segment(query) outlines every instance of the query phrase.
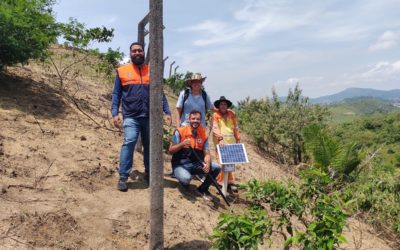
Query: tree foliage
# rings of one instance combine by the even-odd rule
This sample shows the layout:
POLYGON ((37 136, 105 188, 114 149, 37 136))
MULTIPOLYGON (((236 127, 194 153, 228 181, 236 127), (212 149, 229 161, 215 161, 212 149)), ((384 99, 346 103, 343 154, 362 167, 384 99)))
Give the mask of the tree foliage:
POLYGON ((191 78, 189 77, 191 77, 193 73, 188 71, 184 74, 179 73, 169 77, 166 81, 166 85, 170 87, 172 90, 174 94, 178 95, 182 90, 186 88, 186 80, 191 78))
POLYGON ((6 66, 18 63, 25 63, 30 59, 41 59, 45 58, 47 54, 46 50, 50 44, 56 42, 57 32, 57 25, 54 18, 52 10, 53 0, 2 0, 0 3, 0 69, 6 66))
POLYGON ((50 54, 49 59, 55 70, 59 78, 59 87, 64 88, 65 81, 68 77, 76 78, 79 74, 80 70, 79 67, 72 67, 81 63, 92 64, 89 58, 90 55, 94 55, 101 59, 102 63, 97 63, 93 66, 99 71, 105 71, 107 76, 109 76, 117 65, 116 61, 123 56, 119 51, 114 51, 109 48, 108 52, 104 54, 99 52, 96 50, 90 50, 89 45, 94 42, 110 42, 113 36, 113 29, 108 29, 104 27, 100 28, 86 28, 85 24, 82 23, 73 18, 70 18, 68 23, 62 23, 58 24, 60 35, 64 40, 63 44, 65 48, 72 50, 72 53, 65 53, 56 57, 53 52, 50 54))
POLYGON ((60 34, 64 41, 64 46, 81 49, 87 49, 90 43, 94 42, 98 42, 100 43, 104 42, 108 42, 112 41, 114 29, 108 29, 105 27, 86 28, 85 24, 80 22, 74 18, 70 18, 68 23, 59 23, 60 34))
POLYGON ((258 249, 258 244, 263 244, 265 235, 271 236, 272 232, 272 223, 264 210, 256 208, 254 208, 242 214, 224 213, 219 216, 220 221, 214 230, 211 239, 213 239, 213 249, 218 249, 223 250, 227 249, 231 250, 248 249, 258 249))
MULTIPOLYGON (((349 204, 349 200, 344 199, 340 193, 332 189, 334 180, 325 173, 317 169, 310 169, 303 172, 301 181, 298 185, 291 182, 285 183, 273 180, 262 182, 253 179, 246 184, 240 187, 245 190, 245 194, 249 200, 251 205, 250 211, 258 211, 259 214, 264 213, 262 217, 247 213, 236 215, 231 215, 223 214, 214 230, 212 237, 215 249, 239 249, 239 239, 247 239, 255 234, 257 239, 261 239, 265 237, 270 238, 272 231, 278 231, 285 237, 285 244, 284 249, 288 249, 293 246, 299 245, 301 249, 338 249, 341 243, 346 242, 345 238, 342 234, 348 214, 345 211, 349 204), (251 229, 258 225, 264 225, 262 223, 270 225, 267 230, 256 229, 250 230, 242 230, 242 228, 251 229), (268 209, 272 211, 277 220, 271 221, 267 213, 268 209), (303 224, 301 227, 292 222, 294 217, 303 224)), ((252 242, 250 246, 254 249, 258 249, 258 246, 264 242, 259 240, 252 242)))
POLYGON ((251 100, 248 98, 239 102, 238 109, 238 119, 242 130, 251 136, 259 147, 274 155, 279 161, 287 163, 292 163, 296 164, 303 161, 304 145, 304 139, 302 133, 303 128, 313 123, 322 124, 327 118, 328 112, 326 108, 316 105, 310 105, 307 97, 303 97, 301 89, 297 85, 294 90, 289 90, 286 100, 281 101, 274 90, 272 93, 273 97, 270 99, 251 100))
POLYGON ((318 125, 314 124, 304 128, 303 136, 305 140, 305 146, 313 161, 313 165, 320 168, 324 171, 341 178, 348 177, 357 167, 361 161, 361 157, 359 153, 359 148, 357 144, 352 142, 346 144, 340 143, 333 138, 333 136, 324 131, 318 125))

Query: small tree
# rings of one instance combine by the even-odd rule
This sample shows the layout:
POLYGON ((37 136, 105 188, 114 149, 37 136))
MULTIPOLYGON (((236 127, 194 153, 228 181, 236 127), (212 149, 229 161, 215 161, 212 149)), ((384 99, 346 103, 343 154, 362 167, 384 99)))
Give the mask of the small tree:
MULTIPOLYGON (((73 70, 73 66, 80 63, 85 62, 92 53, 88 48, 92 42, 110 42, 113 36, 113 29, 108 29, 104 27, 100 28, 99 27, 87 29, 84 24, 79 22, 75 18, 70 18, 68 23, 62 23, 58 24, 59 35, 64 39, 64 47, 72 49, 72 55, 65 53, 59 56, 59 63, 55 62, 54 54, 48 58, 56 71, 59 78, 59 87, 64 89, 64 82, 69 73, 75 77, 79 76, 79 70, 73 70)), ((109 56, 113 57, 114 55, 109 56)))
POLYGON ((17 63, 27 63, 29 59, 44 59, 47 54, 46 50, 48 46, 56 41, 57 33, 56 23, 52 11, 53 0, 2 0, 0 3, 0 71, 4 66, 13 65, 17 63))
POLYGON ((259 148, 263 149, 270 153, 280 161, 286 163, 286 162, 297 164, 303 160, 304 144, 302 133, 303 128, 308 125, 313 123, 322 124, 327 117, 327 109, 319 106, 310 104, 307 97, 302 96, 302 92, 298 84, 293 91, 290 89, 287 97, 283 102, 273 89, 271 99, 250 100, 249 98, 239 102, 239 113, 238 111, 239 123, 244 131, 253 137, 259 148))

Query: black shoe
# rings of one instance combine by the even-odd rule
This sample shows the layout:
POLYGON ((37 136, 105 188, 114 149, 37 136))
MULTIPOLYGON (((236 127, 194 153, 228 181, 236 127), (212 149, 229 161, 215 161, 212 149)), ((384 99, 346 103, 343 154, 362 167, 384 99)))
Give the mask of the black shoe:
POLYGON ((118 190, 122 192, 126 192, 128 189, 127 184, 126 182, 128 181, 124 180, 119 180, 117 187, 118 190))
POLYGON ((190 184, 184 184, 180 183, 180 189, 186 192, 189 192, 190 190, 190 184))
POLYGON ((197 187, 197 189, 203 198, 203 199, 207 201, 211 201, 213 200, 213 196, 211 194, 208 190, 204 190, 199 187, 198 189, 197 187))

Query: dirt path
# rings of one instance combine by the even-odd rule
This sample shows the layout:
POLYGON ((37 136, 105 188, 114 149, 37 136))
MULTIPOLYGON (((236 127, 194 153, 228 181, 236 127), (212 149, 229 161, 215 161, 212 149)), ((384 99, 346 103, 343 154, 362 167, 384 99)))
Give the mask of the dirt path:
MULTIPOLYGON (((116 190, 118 158, 122 135, 97 126, 65 99, 51 83, 55 80, 39 68, 10 68, 11 76, 0 76, 0 249, 148 249, 149 239, 149 190, 142 178, 143 169, 141 155, 136 152, 134 161, 135 171, 129 182, 129 192, 123 193, 116 190)), ((166 176, 165 180, 164 217, 164 229, 165 247, 169 249, 209 249, 212 245, 208 238, 217 222, 219 214, 228 210, 221 200, 208 203, 203 201, 194 191, 199 181, 192 181, 192 192, 182 192, 176 180, 166 176)), ((84 87, 75 95, 82 108, 99 123, 111 128, 109 113, 111 86, 80 80, 84 87)), ((263 179, 269 178, 284 179, 293 178, 278 165, 258 154, 254 146, 246 143, 250 164, 239 166, 236 177, 239 182, 244 182, 252 178, 263 179)), ((349 243, 345 249, 392 249, 385 242, 374 235, 368 226, 353 219, 349 219, 349 231, 345 233, 349 243)), ((272 249, 282 249, 283 241, 282 236, 274 235, 272 249)), ((236 211, 242 210, 245 206, 239 199, 231 208, 236 211)), ((169 169, 171 165, 166 160, 164 168, 169 169)), ((171 109, 175 103, 170 103, 171 109)), ((212 188, 214 195, 216 190, 212 188)))

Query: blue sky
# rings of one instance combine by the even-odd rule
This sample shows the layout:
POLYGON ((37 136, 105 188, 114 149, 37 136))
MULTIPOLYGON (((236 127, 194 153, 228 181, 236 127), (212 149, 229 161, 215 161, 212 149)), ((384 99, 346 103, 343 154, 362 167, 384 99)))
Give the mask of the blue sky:
MULTIPOLYGON (((335 93, 349 87, 362 87, 388 90, 400 88, 400 0, 326 0, 322 1, 308 0, 218 0, 164 0, 164 56, 168 56, 165 69, 165 76, 169 75, 169 65, 176 60, 174 67, 179 64, 178 73, 189 71, 202 73, 207 78, 204 84, 213 101, 223 95, 234 101, 241 100, 248 96, 252 98, 271 96, 271 89, 275 88, 279 95, 283 96, 298 83, 306 96, 315 97, 335 93)), ((104 51, 109 47, 116 48, 127 54, 130 43, 137 40, 137 24, 149 10, 149 0, 120 0, 116 1, 102 0, 59 0, 54 7, 57 20, 66 22, 69 17, 75 17, 89 27, 103 26, 115 29, 113 41, 108 44, 92 45, 104 51)))

